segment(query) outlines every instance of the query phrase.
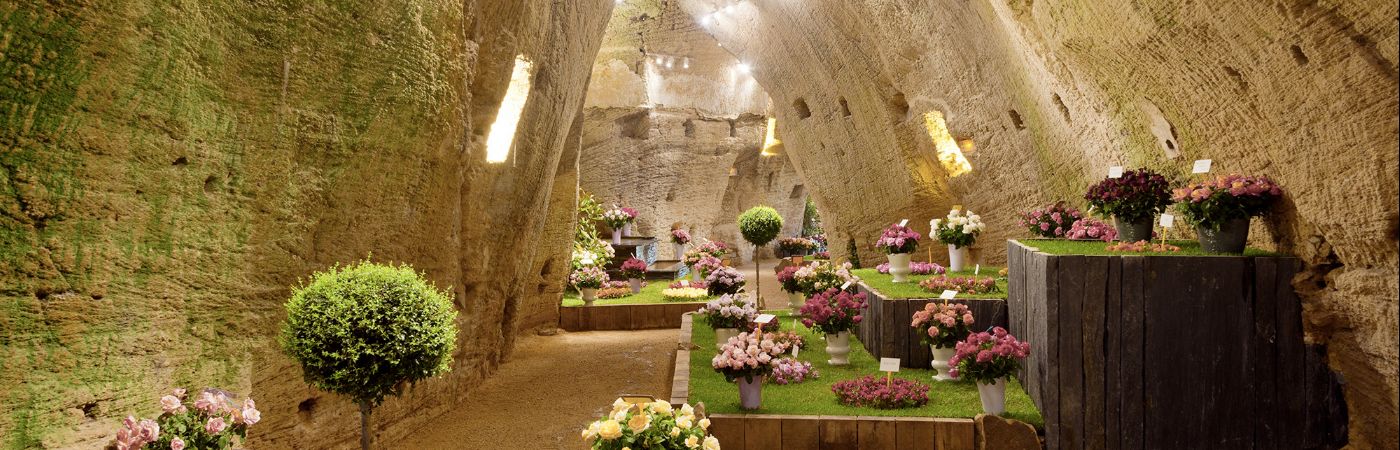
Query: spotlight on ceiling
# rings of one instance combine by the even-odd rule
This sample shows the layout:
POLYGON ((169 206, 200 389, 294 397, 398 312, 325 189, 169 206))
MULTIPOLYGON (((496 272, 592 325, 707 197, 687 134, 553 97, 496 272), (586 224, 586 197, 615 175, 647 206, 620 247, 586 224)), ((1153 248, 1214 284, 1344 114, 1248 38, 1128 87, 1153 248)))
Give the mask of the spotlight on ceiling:
POLYGON ((690 66, 690 62, 688 57, 687 57, 683 59, 683 68, 687 70, 690 66))
POLYGON ((668 60, 665 65, 667 69, 671 69, 673 66, 673 60, 668 60))
POLYGON ((714 19, 714 13, 710 14, 707 14, 701 18, 701 24, 704 26, 708 26, 712 24, 714 19))
POLYGON ((741 63, 736 66, 738 70, 742 73, 746 74, 750 73, 751 69, 750 65, 746 63, 741 63))

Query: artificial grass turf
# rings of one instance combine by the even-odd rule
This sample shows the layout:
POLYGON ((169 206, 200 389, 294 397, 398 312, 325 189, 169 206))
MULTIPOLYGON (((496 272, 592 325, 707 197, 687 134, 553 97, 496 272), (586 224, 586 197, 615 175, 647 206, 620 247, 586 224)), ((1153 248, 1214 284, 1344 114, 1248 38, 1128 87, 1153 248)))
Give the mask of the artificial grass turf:
MULTIPOLYGON (((640 293, 620 298, 606 299, 600 298, 594 301, 594 306, 609 305, 636 304, 683 303, 676 301, 668 301, 662 296, 661 292, 669 287, 672 280, 647 280, 647 284, 642 288, 640 293)), ((577 291, 570 289, 565 292, 561 305, 567 307, 574 306, 584 306, 584 302, 577 291)), ((694 302, 708 301, 714 297, 694 300, 694 302)))
MULTIPOLYGON (((909 275, 909 282, 901 283, 894 283, 892 275, 879 273, 876 269, 855 269, 851 272, 861 279, 862 283, 886 297, 891 299, 926 298, 937 298, 941 292, 931 292, 919 286, 919 282, 938 275, 909 275)), ((1007 297, 1007 280, 999 277, 1000 267, 983 266, 978 277, 990 277, 997 278, 998 292, 982 294, 959 294, 957 298, 992 298, 1003 299, 1007 297)), ((974 269, 955 272, 945 274, 951 276, 973 276, 974 269)))
POLYGON ((1205 252, 1197 240, 1167 240, 1170 244, 1181 248, 1176 252, 1117 252, 1105 250, 1109 243, 1097 240, 1037 239, 1020 239, 1019 242, 1029 247, 1035 248, 1044 253, 1055 255, 1132 256, 1279 256, 1278 253, 1247 247, 1243 254, 1215 253, 1205 252))
MULTIPOLYGON (((692 343, 699 347, 690 352, 690 403, 704 402, 707 413, 928 417, 953 418, 973 418, 982 411, 977 387, 972 381, 937 382, 932 380, 933 370, 904 368, 893 376, 917 381, 930 385, 929 403, 919 408, 899 409, 882 409, 846 406, 838 403, 831 387, 834 383, 867 375, 883 376, 878 362, 852 334, 849 366, 832 366, 826 363, 825 341, 805 327, 794 323, 796 317, 787 310, 774 310, 783 329, 799 331, 806 339, 806 347, 799 352, 798 359, 811 363, 821 377, 798 384, 782 385, 765 381, 762 394, 762 406, 757 410, 749 411, 740 409, 737 384, 726 381, 723 375, 713 370, 711 360, 716 353, 713 328, 697 320, 692 327, 692 343)), ((1019 383, 1013 378, 1006 387, 1006 413, 1001 416, 1022 421, 1043 429, 1044 420, 1019 383)))

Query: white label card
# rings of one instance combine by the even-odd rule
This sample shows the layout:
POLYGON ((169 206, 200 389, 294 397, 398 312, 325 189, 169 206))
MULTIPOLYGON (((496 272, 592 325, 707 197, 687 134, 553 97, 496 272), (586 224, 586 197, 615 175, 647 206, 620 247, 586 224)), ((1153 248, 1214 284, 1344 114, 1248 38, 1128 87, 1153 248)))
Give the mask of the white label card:
POLYGON ((980 273, 980 264, 976 264, 978 265, 975 265, 974 275, 979 275, 980 273))
POLYGON ((880 365, 880 371, 885 372, 897 372, 900 370, 900 366, 901 358, 881 358, 880 365))
POLYGON ((773 321, 777 317, 772 314, 760 314, 755 318, 754 322, 760 324, 767 324, 773 321))
POLYGON ((1161 226, 1165 228, 1170 228, 1174 226, 1174 215, 1165 213, 1160 216, 1159 222, 1161 226))
POLYGON ((797 358, 799 354, 800 350, 801 347, 796 347, 796 346, 792 348, 792 356, 793 358, 797 358))
POLYGON ((1108 178, 1116 179, 1122 177, 1124 170, 1123 166, 1110 166, 1108 170, 1108 178))
POLYGON ((851 284, 851 281, 847 281, 841 286, 841 290, 845 290, 848 289, 851 284))
POLYGON ((1208 159, 1203 159, 1201 160, 1196 160, 1193 165, 1193 174, 1202 174, 1210 172, 1212 165, 1212 160, 1208 159))
POLYGON ((681 286, 684 288, 688 288, 689 286, 689 280, 681 280, 681 286))
POLYGON ((900 227, 906 227, 908 223, 909 220, 907 219, 903 219, 899 224, 900 227))
POLYGON ((955 298, 958 292, 954 290, 945 290, 940 294, 939 298, 947 300, 955 298))

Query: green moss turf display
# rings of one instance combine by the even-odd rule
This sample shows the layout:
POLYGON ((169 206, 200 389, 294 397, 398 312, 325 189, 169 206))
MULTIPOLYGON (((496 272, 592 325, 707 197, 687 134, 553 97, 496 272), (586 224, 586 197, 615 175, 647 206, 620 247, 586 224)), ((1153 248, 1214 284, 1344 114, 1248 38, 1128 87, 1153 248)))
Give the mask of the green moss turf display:
MULTIPOLYGON (((678 301, 668 301, 662 296, 661 292, 669 287, 671 280, 647 280, 648 284, 642 288, 640 293, 621 298, 605 299, 600 298, 594 301, 594 306, 609 305, 638 304, 683 303, 678 301)), ((568 289, 564 295, 561 305, 567 307, 576 306, 585 306, 577 290, 568 289)), ((695 302, 707 301, 715 297, 707 297, 707 298, 695 300, 695 302)))
MULTIPOLYGON (((856 338, 850 342, 849 366, 832 366, 826 363, 825 341, 794 321, 797 317, 784 310, 774 310, 783 329, 799 331, 806 338, 807 347, 799 352, 798 359, 811 363, 821 377, 797 384, 781 385, 765 381, 762 393, 762 408, 752 411, 740 410, 737 384, 726 382, 723 375, 713 370, 711 360, 715 354, 713 329, 703 323, 695 322, 692 329, 692 341, 697 348, 690 352, 690 403, 704 402, 708 413, 739 414, 769 414, 973 418, 982 411, 977 386, 971 381, 938 382, 932 381, 933 371, 904 368, 893 376, 918 381, 930 385, 928 404, 918 408, 885 410, 865 407, 852 407, 839 404, 830 387, 837 382, 872 375, 884 376, 878 371, 879 363, 856 338)), ((1013 379, 1008 383, 1006 391, 1006 417, 1029 423, 1043 429, 1044 420, 1018 382, 1013 379)))
MULTIPOLYGON (((1058 255, 1122 256, 1126 255, 1153 256, 1241 256, 1237 254, 1210 253, 1203 250, 1197 240, 1167 240, 1169 244, 1180 247, 1180 251, 1174 252, 1119 252, 1109 251, 1105 249, 1108 243, 1096 240, 1090 241, 1054 239, 1021 239, 1017 241, 1027 246, 1039 249, 1043 253, 1058 255)), ((1277 253, 1253 248, 1246 248, 1242 256, 1281 256, 1277 253)))
MULTIPOLYGON (((919 298, 919 299, 936 298, 941 292, 931 292, 919 286, 920 281, 939 275, 912 275, 908 277, 911 282, 901 283, 894 283, 892 275, 879 273, 876 269, 856 269, 851 272, 861 279, 865 285, 877 291, 887 298, 896 299, 919 298)), ((1002 278, 997 279, 998 292, 972 295, 959 294, 957 298, 998 298, 1003 299, 1007 297, 1007 280, 1002 278)), ((983 266, 978 277, 997 277, 1001 267, 983 266)), ((973 276, 974 269, 956 272, 948 272, 949 276, 973 276)))

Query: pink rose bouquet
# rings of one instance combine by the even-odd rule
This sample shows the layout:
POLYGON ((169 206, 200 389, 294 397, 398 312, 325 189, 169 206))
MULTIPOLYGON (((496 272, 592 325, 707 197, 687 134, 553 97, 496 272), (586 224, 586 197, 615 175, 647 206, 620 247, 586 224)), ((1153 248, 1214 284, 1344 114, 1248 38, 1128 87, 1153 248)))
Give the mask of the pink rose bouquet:
POLYGON ((779 240, 775 245, 778 256, 786 257, 797 256, 805 256, 818 248, 818 244, 809 239, 798 237, 790 237, 779 240))
POLYGON ((999 288, 994 277, 960 276, 953 276, 941 275, 922 280, 919 284, 925 290, 936 293, 940 293, 945 290, 953 290, 963 294, 985 294, 999 292, 999 288))
POLYGON ((712 358, 712 366, 716 372, 723 374, 728 382, 732 382, 742 377, 751 382, 754 376, 762 377, 770 373, 772 369, 772 363, 779 357, 787 352, 787 347, 774 341, 771 334, 761 335, 749 332, 743 332, 738 335, 729 339, 727 343, 722 346, 717 355, 712 358))
POLYGON ((774 383, 781 385, 796 384, 801 383, 809 379, 816 379, 820 378, 820 374, 810 363, 791 358, 782 358, 777 360, 773 365, 773 370, 770 377, 774 383))
POLYGON ((633 208, 625 207, 620 208, 622 212, 629 216, 628 222, 634 221, 638 216, 638 212, 633 208))
POLYGON ((897 224, 892 224, 884 230, 881 236, 875 243, 875 248, 887 254, 911 253, 917 249, 919 239, 923 236, 911 228, 897 224))
POLYGON ((813 295, 800 310, 803 324, 818 333, 831 334, 837 334, 844 331, 852 331, 863 319, 862 313, 867 305, 867 297, 865 293, 854 294, 834 288, 813 295))
POLYGON ((1117 231, 1115 227, 1105 222, 1092 218, 1087 217, 1075 221, 1071 226, 1069 231, 1063 236, 1069 239, 1094 239, 1101 240, 1105 242, 1111 242, 1117 238, 1117 231))
POLYGON ((709 301, 696 312, 699 318, 707 323, 713 328, 745 328, 758 314, 757 305, 745 295, 741 294, 725 295, 717 299, 709 301))
POLYGON ((968 336, 975 319, 969 308, 964 304, 941 302, 929 302, 922 310, 914 312, 910 326, 919 330, 923 344, 939 348, 951 348, 968 336))
POLYGON ((246 438, 247 429, 261 420, 261 414, 251 397, 240 404, 223 391, 215 389, 207 389, 201 392, 193 402, 188 400, 185 389, 176 389, 158 401, 164 413, 155 420, 127 416, 112 445, 119 450, 156 449, 183 450, 187 448, 196 449, 231 449, 246 438))
POLYGON ((900 378, 893 378, 888 381, 883 377, 867 375, 858 379, 841 381, 832 385, 832 389, 841 404, 850 406, 883 409, 913 408, 925 405, 928 401, 927 393, 930 387, 917 381, 900 378))
POLYGON ((1245 176, 1238 174, 1231 174, 1200 182, 1193 182, 1184 187, 1173 191, 1172 200, 1178 202, 1178 208, 1189 223, 1218 231, 1223 224, 1235 219, 1246 219, 1264 214, 1283 193, 1280 186, 1265 176, 1245 176))
POLYGON ((710 255, 706 255, 701 257, 699 261, 692 265, 693 270, 697 270, 702 275, 707 275, 723 267, 722 261, 718 258, 710 255))
POLYGON ((1032 210, 1021 215, 1018 222, 1020 226, 1027 228, 1035 235, 1047 238, 1058 238, 1065 237, 1077 220, 1083 217, 1077 209, 1060 202, 1055 204, 1032 210))
POLYGON ((684 245, 689 243, 691 240, 691 236, 686 230, 682 229, 675 229, 671 231, 671 239, 674 244, 684 245))
POLYGON ((831 289, 839 289, 848 282, 853 285, 847 288, 854 291, 854 285, 859 279, 851 273, 851 264, 848 262, 838 266, 828 263, 817 262, 813 264, 806 265, 799 268, 793 273, 794 281, 802 293, 810 297, 818 293, 831 289))
POLYGON ((743 274, 736 269, 732 267, 721 266, 708 274, 705 281, 710 295, 731 295, 736 294, 742 289, 746 282, 743 274))
POLYGON ((990 333, 986 332, 973 333, 963 341, 956 344, 956 354, 949 359, 950 376, 973 380, 985 384, 992 384, 998 379, 1012 375, 1019 367, 1020 361, 1030 355, 1030 345, 1017 339, 1001 327, 994 327, 990 333))
MULTIPOLYGON (((911 275, 919 275, 942 274, 946 273, 946 268, 936 263, 920 262, 914 261, 910 263, 911 275)), ((889 274, 889 262, 878 264, 876 268, 878 273, 889 274)))
POLYGON ((574 271, 570 274, 570 284, 579 289, 590 288, 599 288, 609 281, 609 277, 603 269, 597 266, 587 266, 574 271))
POLYGON ((629 279, 641 279, 645 277, 647 270, 647 265, 645 261, 634 257, 627 260, 620 266, 620 271, 623 277, 629 279))
POLYGON ((691 288, 703 289, 707 289, 707 284, 703 281, 696 281, 678 280, 671 283, 668 287, 672 289, 691 288))

